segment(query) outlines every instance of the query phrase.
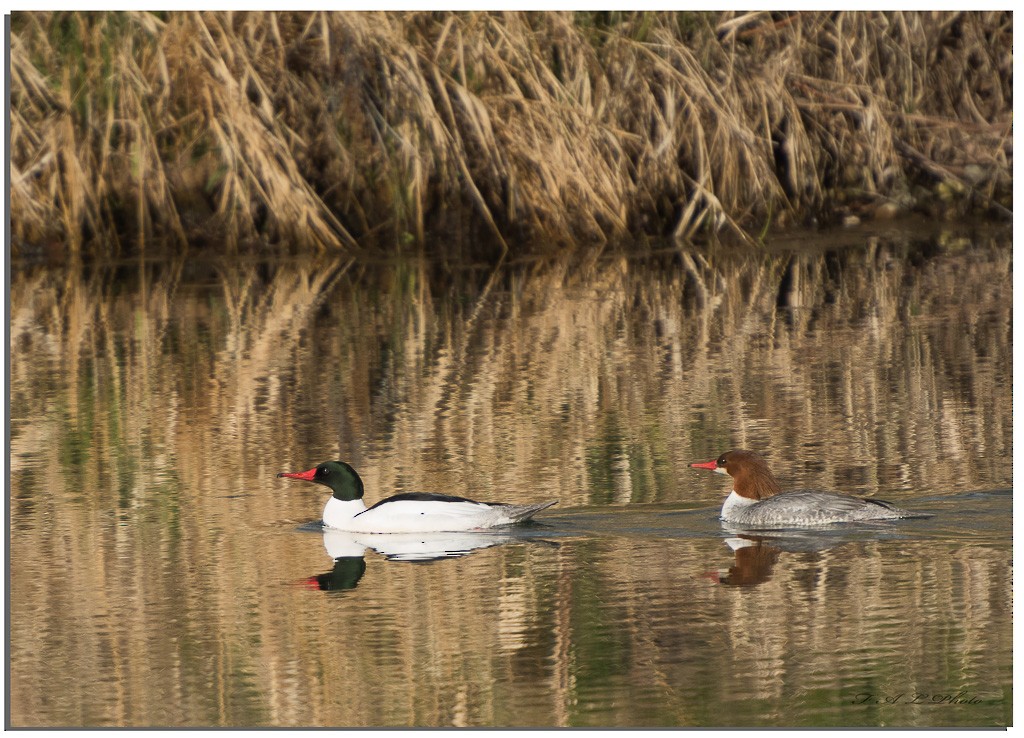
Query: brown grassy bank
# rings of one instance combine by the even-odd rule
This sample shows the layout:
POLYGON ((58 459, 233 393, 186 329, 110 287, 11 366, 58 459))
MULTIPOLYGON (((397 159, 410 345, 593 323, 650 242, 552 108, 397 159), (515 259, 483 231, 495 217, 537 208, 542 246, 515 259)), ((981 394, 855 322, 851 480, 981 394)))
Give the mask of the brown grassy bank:
POLYGON ((1007 213, 1012 191, 1012 14, 1008 12, 834 13, 34 13, 18 12, 11 19, 11 217, 15 251, 30 251, 47 242, 96 254, 123 251, 154 236, 231 250, 258 242, 285 248, 346 249, 425 243, 429 234, 446 233, 445 244, 488 241, 490 254, 538 241, 559 246, 646 234, 684 238, 723 232, 746 239, 811 216, 823 220, 918 207, 953 215, 979 209, 1007 213))

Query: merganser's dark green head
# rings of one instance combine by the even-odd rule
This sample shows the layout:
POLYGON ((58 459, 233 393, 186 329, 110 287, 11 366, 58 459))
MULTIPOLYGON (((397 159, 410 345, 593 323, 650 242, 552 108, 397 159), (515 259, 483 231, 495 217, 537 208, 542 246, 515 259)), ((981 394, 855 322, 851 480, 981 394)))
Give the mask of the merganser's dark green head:
POLYGON ((332 489, 333 497, 342 501, 350 501, 362 498, 364 493, 363 483, 356 471, 348 464, 342 461, 330 461, 322 463, 310 470, 298 473, 279 473, 277 477, 293 478, 322 484, 332 489))

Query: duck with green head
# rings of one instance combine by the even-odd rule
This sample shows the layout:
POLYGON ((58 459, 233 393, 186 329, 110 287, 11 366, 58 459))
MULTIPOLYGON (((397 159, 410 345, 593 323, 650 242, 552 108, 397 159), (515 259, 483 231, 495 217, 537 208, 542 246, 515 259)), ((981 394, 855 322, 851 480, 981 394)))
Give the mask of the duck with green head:
POLYGON ((459 531, 491 528, 510 525, 527 520, 540 511, 555 504, 557 500, 525 505, 480 502, 457 496, 428 493, 403 493, 387 498, 368 508, 363 501, 364 487, 361 479, 353 467, 342 461, 327 461, 305 472, 279 473, 278 477, 299 479, 325 485, 333 491, 323 511, 323 526, 352 532, 389 533, 459 531))

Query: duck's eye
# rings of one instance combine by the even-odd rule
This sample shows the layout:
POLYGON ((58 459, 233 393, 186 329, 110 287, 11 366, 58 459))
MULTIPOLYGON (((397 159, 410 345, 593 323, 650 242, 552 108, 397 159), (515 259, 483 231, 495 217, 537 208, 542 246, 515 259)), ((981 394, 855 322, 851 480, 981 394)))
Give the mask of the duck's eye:
POLYGON ((325 476, 329 475, 330 470, 329 468, 325 466, 326 467, 321 467, 319 470, 319 475, 321 476, 325 476))
POLYGON ((726 458, 727 457, 723 456, 719 458, 717 462, 716 462, 719 467, 725 467, 726 465, 726 458))

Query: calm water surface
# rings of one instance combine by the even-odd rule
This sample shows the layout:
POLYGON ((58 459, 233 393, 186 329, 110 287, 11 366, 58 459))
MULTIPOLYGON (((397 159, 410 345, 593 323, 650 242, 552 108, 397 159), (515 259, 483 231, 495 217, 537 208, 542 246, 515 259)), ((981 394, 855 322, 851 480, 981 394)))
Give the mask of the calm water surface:
POLYGON ((11 278, 10 713, 13 726, 1002 726, 1011 723, 1011 252, 1009 234, 970 232, 932 236, 909 230, 761 252, 680 252, 635 260, 612 256, 508 266, 496 273, 406 261, 372 265, 328 260, 267 263, 183 261, 58 268, 16 263, 11 278), (349 460, 362 474, 370 503, 398 491, 426 490, 513 502, 560 498, 538 524, 510 531, 454 536, 351 536, 316 528, 325 497, 320 487, 274 477, 334 458, 349 460), (686 467, 738 446, 761 450, 787 486, 816 486, 881 497, 936 517, 810 533, 728 531, 715 518, 729 480, 686 467))

